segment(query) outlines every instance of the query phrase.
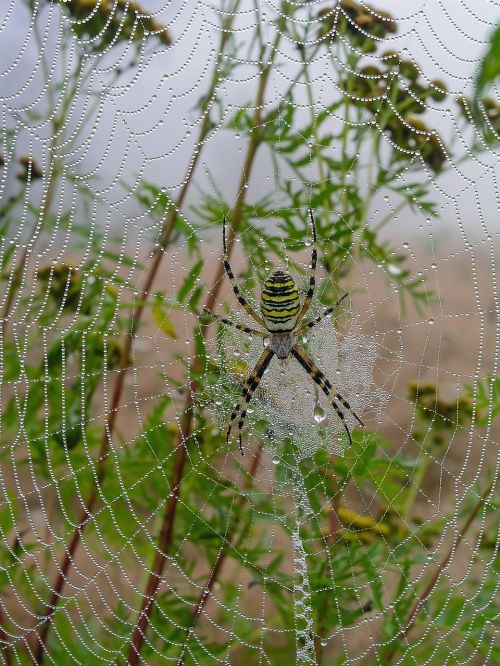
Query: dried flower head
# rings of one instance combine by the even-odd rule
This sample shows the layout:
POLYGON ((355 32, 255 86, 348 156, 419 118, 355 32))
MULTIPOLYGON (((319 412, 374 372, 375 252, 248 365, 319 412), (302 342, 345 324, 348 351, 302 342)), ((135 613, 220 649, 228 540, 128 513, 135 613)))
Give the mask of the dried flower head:
POLYGON ((338 35, 346 36, 355 45, 365 52, 372 52, 377 48, 374 39, 384 39, 391 33, 397 32, 397 23, 388 12, 377 10, 367 5, 362 5, 352 0, 340 0, 334 8, 325 8, 319 12, 318 16, 323 22, 320 32, 320 37, 325 37, 330 41, 335 41, 338 35))

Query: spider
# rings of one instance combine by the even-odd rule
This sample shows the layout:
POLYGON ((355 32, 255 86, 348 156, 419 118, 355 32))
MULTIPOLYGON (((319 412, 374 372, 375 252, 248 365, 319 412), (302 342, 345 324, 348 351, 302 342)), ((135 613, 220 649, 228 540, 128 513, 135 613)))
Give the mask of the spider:
POLYGON ((313 246, 309 274, 309 285, 302 306, 295 282, 291 276, 281 270, 276 270, 266 279, 261 294, 260 315, 254 310, 243 296, 232 272, 227 252, 226 231, 226 219, 223 224, 223 264, 236 298, 246 313, 256 321, 265 331, 250 328, 218 315, 204 307, 204 312, 226 325, 251 335, 263 338, 265 347, 253 370, 244 384, 239 400, 232 412, 226 438, 228 443, 235 420, 239 416, 238 428, 239 448, 243 456, 242 431, 249 404, 274 355, 283 360, 292 355, 330 400, 335 411, 346 431, 351 445, 352 441, 351 434, 339 404, 349 411, 363 428, 364 424, 352 409, 347 401, 336 391, 331 383, 313 361, 296 343, 296 339, 332 313, 347 297, 348 293, 339 298, 335 304, 325 309, 322 314, 307 322, 302 322, 309 309, 314 295, 317 258, 316 238, 316 228, 312 210, 309 208, 313 237, 313 246))

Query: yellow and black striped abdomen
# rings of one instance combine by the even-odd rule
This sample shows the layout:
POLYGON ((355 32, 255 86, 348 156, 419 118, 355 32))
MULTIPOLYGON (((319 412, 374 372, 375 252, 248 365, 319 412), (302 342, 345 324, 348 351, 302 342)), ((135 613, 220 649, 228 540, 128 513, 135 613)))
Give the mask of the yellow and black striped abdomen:
POLYGON ((272 332, 285 332, 293 330, 295 326, 300 308, 300 302, 297 288, 291 276, 281 271, 277 270, 271 274, 264 284, 261 297, 261 312, 267 329, 272 332))

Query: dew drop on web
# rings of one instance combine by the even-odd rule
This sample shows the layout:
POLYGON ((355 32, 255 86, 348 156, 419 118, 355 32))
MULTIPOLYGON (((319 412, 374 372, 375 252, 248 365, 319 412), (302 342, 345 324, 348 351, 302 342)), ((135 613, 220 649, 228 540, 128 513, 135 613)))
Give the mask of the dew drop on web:
POLYGON ((314 405, 313 411, 313 415, 314 419, 317 423, 321 423, 325 418, 325 411, 319 402, 318 400, 314 405))

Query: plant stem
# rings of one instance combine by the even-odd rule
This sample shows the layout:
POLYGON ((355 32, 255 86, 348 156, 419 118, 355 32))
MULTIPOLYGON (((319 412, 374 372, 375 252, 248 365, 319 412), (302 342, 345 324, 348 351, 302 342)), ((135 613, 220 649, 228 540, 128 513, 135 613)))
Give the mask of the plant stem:
MULTIPOLYGON (((269 58, 264 61, 264 53, 261 48, 260 59, 263 64, 260 73, 250 137, 240 179, 237 198, 232 212, 227 241, 227 254, 231 255, 235 237, 240 225, 243 215, 243 208, 251 173, 257 150, 261 142, 260 128, 262 121, 261 115, 264 102, 266 88, 274 59, 281 36, 278 30, 269 58)), ((152 611, 166 559, 166 552, 171 545, 170 540, 165 546, 164 550, 157 553, 147 584, 143 602, 132 638, 127 662, 129 666, 134 666, 138 664, 150 616, 152 611)), ((225 269, 222 261, 220 261, 212 285, 209 290, 205 305, 206 309, 213 309, 221 288, 225 269)), ((162 525, 161 534, 167 533, 172 536, 177 500, 172 504, 167 502, 165 513, 162 525)), ((179 446, 173 471, 180 476, 176 485, 178 495, 182 479, 184 466, 186 461, 186 451, 185 446, 179 446)), ((185 430, 181 432, 179 436, 180 442, 186 442, 186 432, 191 432, 194 413, 190 408, 184 426, 185 430)), ((207 332, 208 325, 203 325, 200 331, 205 340, 207 332)), ((198 361, 195 356, 192 367, 195 372, 198 368, 198 361)), ((191 384, 192 392, 195 387, 191 384)))
MULTIPOLYGON (((237 533, 238 522, 234 522, 231 528, 223 546, 219 552, 215 561, 211 569, 211 572, 206 582, 202 587, 202 591, 192 610, 193 621, 186 630, 189 634, 196 625, 201 614, 210 598, 211 592, 220 575, 223 566, 229 552, 233 548, 236 541, 235 536, 237 533)), ((248 471, 248 477, 243 487, 248 490, 251 486, 260 465, 262 452, 262 443, 260 443, 248 471)), ((246 496, 240 496, 237 506, 240 510, 246 502, 246 496)), ((184 644, 183 649, 178 661, 181 662, 186 645, 184 644)))
POLYGON ((347 62, 346 72, 348 71, 346 89, 344 95, 345 99, 344 108, 344 126, 342 131, 341 148, 342 208, 342 216, 346 222, 349 211, 349 203, 347 195, 347 191, 346 178, 347 174, 346 167, 347 161, 348 139, 351 128, 350 112, 351 100, 350 96, 353 90, 355 82, 355 75, 351 72, 355 71, 358 61, 358 57, 348 52, 344 44, 339 43, 337 50, 337 61, 340 61, 341 50, 347 62))
MULTIPOLYGON (((445 555, 438 564, 434 573, 426 586, 422 591, 409 613, 406 620, 405 627, 400 636, 400 640, 404 640, 412 629, 418 616, 420 611, 436 585, 441 574, 447 566, 455 552, 471 526, 480 510, 484 505, 493 489, 495 482, 494 478, 473 507, 470 513, 456 537, 445 555)), ((395 646, 385 658, 385 663, 391 663, 398 650, 398 646, 395 646)))
MULTIPOLYGON (((166 556, 171 544, 178 496, 180 490, 186 458, 186 442, 192 429, 193 414, 192 403, 196 388, 192 381, 188 393, 191 406, 186 412, 179 438, 171 486, 173 495, 167 500, 160 536, 160 543, 147 584, 143 602, 136 624, 132 639, 127 662, 129 666, 134 666, 139 663, 140 654, 144 641, 147 628, 166 560, 166 556)), ((256 153, 257 141, 255 133, 250 140, 243 169, 238 197, 231 220, 230 231, 227 244, 229 257, 230 256, 237 228, 241 220, 246 187, 250 176, 251 167, 256 153)), ((205 307, 212 309, 215 303, 221 287, 224 269, 221 261, 207 298, 205 307)), ((201 330, 205 339, 208 326, 204 326, 201 330)), ((193 370, 197 369, 197 358, 193 362, 193 370)))
POLYGON ((12 666, 13 662, 11 648, 9 638, 5 630, 6 624, 6 619, 4 609, 0 603, 0 638, 2 645, 1 649, 6 666, 12 666))
POLYGON ((430 454, 432 450, 432 437, 427 437, 423 443, 417 461, 415 474, 403 505, 401 515, 404 522, 408 523, 410 519, 412 510, 418 494, 420 492, 421 486, 424 480, 427 469, 430 462, 430 454), (431 443, 426 444, 426 441, 431 443))
MULTIPOLYGON (((140 655, 150 617, 154 604, 172 538, 178 496, 180 491, 186 459, 187 448, 186 443, 192 429, 193 414, 192 403, 196 388, 192 381, 188 393, 190 404, 187 409, 177 444, 177 451, 171 485, 171 495, 166 504, 160 535, 159 545, 147 584, 143 602, 138 617, 132 639, 127 662, 128 666, 134 666, 139 663, 140 655)), ((236 231, 241 219, 246 188, 256 151, 256 140, 253 135, 249 143, 238 196, 231 222, 227 246, 230 257, 236 231)), ((222 284, 224 269, 221 261, 206 301, 205 307, 212 309, 215 303, 222 284)), ((201 327, 202 337, 205 338, 208 326, 201 327)), ((195 357, 192 368, 195 372, 199 363, 195 357)))
POLYGON ((42 200, 40 211, 31 231, 28 241, 18 264, 12 271, 12 281, 7 286, 8 291, 7 298, 2 313, 1 323, 3 340, 5 340, 7 329, 8 319, 11 312, 16 294, 22 284, 28 258, 33 249, 34 243, 42 228, 46 216, 50 210, 60 174, 60 166, 57 160, 58 135, 63 128, 70 107, 78 91, 80 78, 84 63, 82 59, 79 60, 73 73, 73 85, 62 101, 60 113, 56 116, 56 103, 49 79, 50 75, 38 28, 38 23, 35 18, 35 28, 34 33, 41 59, 42 68, 47 85, 47 91, 49 103, 49 117, 53 117, 52 123, 52 134, 48 150, 47 162, 48 166, 47 173, 47 185, 42 200))
POLYGON ((373 133, 372 138, 370 155, 368 160, 367 177, 367 187, 366 194, 359 222, 359 232, 352 245, 349 276, 350 280, 349 289, 351 293, 354 289, 355 270, 351 270, 359 264, 361 250, 361 243, 364 230, 368 223, 368 219, 371 201, 376 190, 372 183, 373 179, 373 163, 376 158, 376 153, 379 136, 377 133, 373 133))
POLYGON ((194 382, 191 382, 187 395, 180 432, 177 443, 177 451, 173 470, 170 495, 166 503, 165 516, 160 534, 157 550, 152 568, 147 584, 141 609, 137 621, 127 662, 129 666, 133 666, 139 663, 141 649, 143 644, 150 616, 161 580, 166 558, 172 542, 174 521, 187 454, 187 442, 191 434, 193 419, 193 398, 196 389, 194 382))
MULTIPOLYGON (((147 300, 164 255, 164 251, 153 254, 151 265, 132 317, 130 331, 125 339, 120 361, 120 371, 113 392, 108 422, 105 428, 97 461, 94 485, 86 501, 70 540, 67 545, 65 554, 59 566, 51 597, 45 612, 45 619, 40 629, 36 654, 37 663, 42 665, 50 625, 74 559, 74 555, 83 532, 92 517, 92 511, 96 502, 99 488, 105 475, 105 466, 114 429, 119 406, 121 402, 125 379, 130 366, 130 357, 133 343, 139 327, 147 300)), ((160 247, 164 250, 168 244, 180 211, 186 196, 206 138, 211 128, 208 103, 197 141, 195 145, 177 201, 166 222, 160 237, 160 247)), ((229 34, 229 30, 223 30, 209 93, 209 98, 212 98, 219 82, 218 68, 229 34)), ((234 16, 234 11, 228 19, 229 27, 234 16)), ((239 1, 235 0, 235 7, 239 1)), ((182 445, 179 449, 185 450, 182 445)))

